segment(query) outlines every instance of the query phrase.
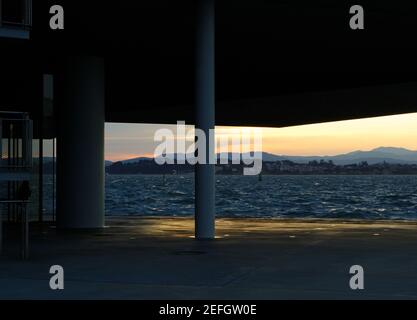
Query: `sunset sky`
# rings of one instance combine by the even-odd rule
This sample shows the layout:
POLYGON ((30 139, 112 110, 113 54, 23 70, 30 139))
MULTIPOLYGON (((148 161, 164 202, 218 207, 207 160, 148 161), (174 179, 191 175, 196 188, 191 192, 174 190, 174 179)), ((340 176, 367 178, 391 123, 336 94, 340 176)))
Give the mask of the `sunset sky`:
MULTIPOLYGON (((382 146, 402 147, 413 150, 417 150, 417 113, 381 117, 297 126, 282 128, 262 128, 263 143, 263 151, 276 154, 295 155, 334 155, 359 150, 368 150, 382 146)), ((160 142, 154 142, 155 131, 160 128, 169 128, 175 132, 175 125, 126 124, 114 123, 106 123, 106 159, 114 161, 144 156, 152 156, 155 148, 160 142)), ((238 127, 216 127, 216 135, 229 134, 229 130, 242 129, 238 127)))

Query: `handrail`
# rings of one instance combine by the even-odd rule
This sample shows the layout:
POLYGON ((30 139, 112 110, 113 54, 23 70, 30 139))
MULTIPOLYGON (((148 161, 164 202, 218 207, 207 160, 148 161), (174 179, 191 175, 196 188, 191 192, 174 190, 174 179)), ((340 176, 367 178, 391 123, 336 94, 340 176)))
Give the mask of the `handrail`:
POLYGON ((30 24, 23 22, 25 21, 19 22, 15 22, 4 20, 3 19, 3 23, 2 21, 3 26, 8 26, 6 25, 13 26, 21 26, 29 28, 32 26, 30 24))
POLYGON ((18 121, 26 121, 30 120, 29 115, 27 112, 23 112, 11 111, 0 110, 0 118, 1 120, 18 121))

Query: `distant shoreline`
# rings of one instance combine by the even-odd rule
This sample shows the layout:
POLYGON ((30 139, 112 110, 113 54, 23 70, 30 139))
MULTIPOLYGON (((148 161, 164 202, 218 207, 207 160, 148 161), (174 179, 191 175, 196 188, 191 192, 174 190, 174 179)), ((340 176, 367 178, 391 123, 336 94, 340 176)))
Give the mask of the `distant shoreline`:
MULTIPOLYGON (((267 173, 267 174, 263 173, 260 175, 264 177, 267 176, 412 176, 417 175, 417 173, 383 173, 379 174, 373 173, 351 173, 353 174, 346 173, 342 173, 338 174, 334 173, 322 173, 324 174, 316 173, 310 173, 312 174, 304 173, 300 174, 296 173, 272 174, 267 173)), ((129 176, 133 175, 144 176, 183 176, 194 175, 194 172, 189 172, 185 173, 172 174, 156 173, 106 173, 106 175, 111 176, 122 176, 124 175, 129 176)), ((220 173, 216 173, 217 176, 233 176, 252 177, 241 174, 220 173)))

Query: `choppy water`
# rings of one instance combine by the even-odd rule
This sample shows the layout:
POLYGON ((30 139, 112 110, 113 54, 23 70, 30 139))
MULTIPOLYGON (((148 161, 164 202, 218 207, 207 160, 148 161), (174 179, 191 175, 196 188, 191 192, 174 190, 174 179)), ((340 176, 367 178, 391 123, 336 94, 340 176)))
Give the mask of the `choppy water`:
MULTIPOLYGON (((216 215, 222 217, 288 217, 301 218, 305 217, 318 218, 393 219, 417 219, 417 176, 322 176, 263 176, 263 180, 259 182, 256 176, 221 176, 216 176, 216 215)), ((194 175, 176 176, 167 176, 165 183, 162 176, 142 175, 111 175, 106 177, 106 213, 114 215, 142 215, 175 216, 192 215, 194 211, 194 175)))

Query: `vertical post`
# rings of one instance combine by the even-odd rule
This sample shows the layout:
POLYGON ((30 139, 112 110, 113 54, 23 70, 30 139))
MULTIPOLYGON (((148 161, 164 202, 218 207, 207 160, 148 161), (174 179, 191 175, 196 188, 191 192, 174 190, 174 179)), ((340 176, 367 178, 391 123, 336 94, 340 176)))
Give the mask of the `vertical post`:
POLYGON ((21 221, 21 258, 24 260, 28 259, 29 253, 29 230, 26 200, 23 200, 19 205, 21 221))
MULTIPOLYGON (((3 122, 0 118, 0 157, 1 165, 3 165, 3 143, 2 145, 3 137, 3 129, 2 131, 3 126, 3 122)), ((0 256, 2 252, 2 218, 3 220, 2 211, 3 207, 0 204, 0 256)), ((0 16, 1 14, 1 0, 0 1, 0 16)), ((1 15, 0 17, 0 24, 1 22, 1 15)))
POLYGON ((0 158, 2 162, 2 166, 3 164, 3 136, 3 122, 0 118, 0 158))
POLYGON ((25 26, 31 26, 32 24, 32 0, 25 0, 25 5, 24 12, 25 22, 24 20, 25 26))
POLYGON ((38 132, 39 136, 39 151, 38 162, 39 168, 38 175, 39 173, 38 186, 38 220, 39 222, 43 222, 43 173, 43 140, 42 119, 43 115, 41 113, 39 121, 39 128, 38 132))
POLYGON ((215 119, 215 0, 197 0, 196 44, 195 107, 195 127, 202 130, 205 134, 206 138, 206 164, 196 164, 195 169, 195 235, 196 239, 213 239, 215 236, 215 169, 214 164, 208 162, 213 156, 210 152, 215 153, 215 150, 210 150, 209 146, 210 134, 214 135, 215 119))
MULTIPOLYGON (((7 160, 8 171, 11 164, 11 142, 12 136, 11 138, 12 132, 12 124, 8 123, 7 125, 8 141, 7 139, 8 149, 8 162, 7 160)), ((8 195, 7 196, 7 200, 11 200, 11 182, 9 181, 7 181, 8 187, 7 186, 7 191, 8 195)), ((7 204, 8 210, 8 216, 7 221, 10 222, 11 218, 11 204, 9 203, 7 204)))
POLYGON ((2 0, 0 0, 0 28, 2 25, 2 0))
MULTIPOLYGON (((54 97, 54 78, 53 74, 43 74, 43 100, 41 105, 39 123, 39 128, 40 132, 39 137, 42 138, 42 145, 43 145, 44 120, 48 117, 52 117, 54 114, 54 107, 53 103, 54 97)), ((42 191, 42 198, 39 198, 39 207, 42 212, 39 210, 39 215, 43 217, 44 208, 43 183, 43 165, 39 171, 39 175, 42 176, 42 184, 39 189, 42 191)), ((52 180, 53 185, 52 193, 53 203, 55 198, 54 189, 55 176, 54 178, 55 171, 54 160, 55 154, 54 150, 55 150, 54 138, 52 141, 53 145, 52 147, 53 151, 52 160, 53 158, 52 175, 53 175, 52 180)), ((52 214, 53 222, 55 214, 54 208, 52 214)), ((42 146, 42 158, 43 159, 44 154, 42 146)), ((42 164, 44 163, 42 160, 42 164)))
POLYGON ((3 206, 0 206, 0 255, 2 255, 3 239, 3 233, 2 235, 3 231, 2 232, 3 224, 3 206))
POLYGON ((52 151, 52 221, 55 222, 55 181, 56 177, 55 172, 55 161, 56 155, 55 148, 56 138, 52 139, 53 144, 52 147, 53 148, 52 151))
MULTIPOLYGON (((14 132, 13 145, 13 165, 14 169, 18 164, 17 153, 17 145, 18 133, 17 124, 14 124, 13 127, 14 132)), ((17 203, 13 203, 13 209, 12 216, 13 214, 13 219, 16 223, 18 220, 18 210, 17 203)), ((18 185, 16 180, 12 182, 13 188, 13 199, 15 200, 17 197, 17 189, 18 185)))
POLYGON ((58 82, 58 94, 53 96, 58 104, 57 175, 57 213, 57 227, 61 229, 95 229, 104 227, 104 145, 105 97, 104 61, 100 58, 84 56, 85 57, 69 57, 66 61, 58 82))

